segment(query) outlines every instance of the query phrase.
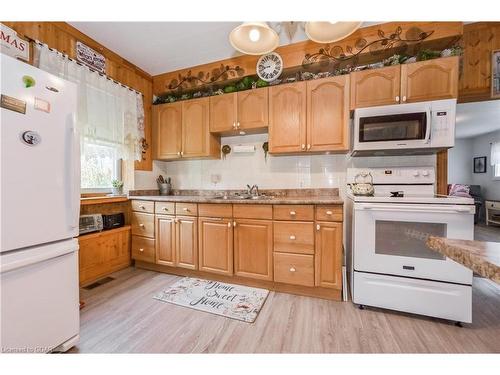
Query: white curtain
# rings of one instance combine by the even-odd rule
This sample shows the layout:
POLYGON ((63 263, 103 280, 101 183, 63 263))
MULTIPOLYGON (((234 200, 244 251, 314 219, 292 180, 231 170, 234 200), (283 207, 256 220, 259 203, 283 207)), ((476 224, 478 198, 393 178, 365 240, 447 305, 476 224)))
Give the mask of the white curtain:
POLYGON ((500 142, 493 142, 491 146, 491 153, 490 162, 491 166, 500 165, 500 142))
POLYGON ((85 147, 87 143, 112 145, 116 148, 118 157, 127 160, 142 160, 142 149, 141 142, 144 135, 144 113, 142 95, 126 88, 87 68, 69 59, 60 53, 49 49, 46 45, 37 45, 35 53, 35 64, 41 69, 77 84, 78 92, 77 122, 82 138, 82 152, 85 153, 85 147))

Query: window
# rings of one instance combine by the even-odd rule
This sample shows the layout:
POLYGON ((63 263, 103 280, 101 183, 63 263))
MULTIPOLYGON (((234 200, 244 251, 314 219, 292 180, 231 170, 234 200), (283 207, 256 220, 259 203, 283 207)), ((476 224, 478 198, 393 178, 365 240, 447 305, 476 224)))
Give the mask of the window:
POLYGON ((82 190, 88 192, 92 191, 107 190, 111 189, 111 180, 116 179, 121 180, 121 160, 118 156, 118 151, 116 147, 112 145, 100 144, 90 142, 84 138, 82 147, 81 162, 81 186, 82 190))
POLYGON ((493 142, 491 145, 491 158, 490 158, 492 169, 492 178, 495 180, 500 180, 500 142, 493 142))

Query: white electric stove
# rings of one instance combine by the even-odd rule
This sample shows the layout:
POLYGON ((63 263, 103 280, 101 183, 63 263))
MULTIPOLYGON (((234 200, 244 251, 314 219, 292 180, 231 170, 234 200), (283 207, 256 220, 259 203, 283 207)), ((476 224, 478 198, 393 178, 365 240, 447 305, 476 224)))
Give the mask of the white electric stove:
POLYGON ((347 268, 353 302, 362 306, 366 305, 431 316, 461 322, 471 322, 472 271, 428 248, 425 244, 429 236, 437 236, 461 239, 473 239, 475 205, 472 198, 435 195, 435 172, 433 167, 415 168, 399 168, 352 168, 347 170, 346 231, 347 268), (354 196, 349 186, 360 172, 372 174, 375 191, 374 197, 354 196))

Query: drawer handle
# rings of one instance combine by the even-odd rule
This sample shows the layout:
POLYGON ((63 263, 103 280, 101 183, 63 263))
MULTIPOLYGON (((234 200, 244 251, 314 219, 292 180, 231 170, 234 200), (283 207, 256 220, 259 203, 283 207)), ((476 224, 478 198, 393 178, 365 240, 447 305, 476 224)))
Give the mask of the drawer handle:
POLYGON ((296 236, 294 235, 290 235, 289 238, 291 240, 295 240, 296 238, 296 236))
POLYGON ((163 207, 164 212, 165 211, 168 211, 168 208, 167 207, 163 207))
POLYGON ((296 272, 296 268, 293 266, 288 270, 291 272, 296 272))
POLYGON ((333 212, 329 210, 330 211, 326 211, 327 216, 328 215, 332 215, 333 213, 333 212))
POLYGON ((143 228, 146 226, 142 223, 141 223, 138 225, 142 228, 143 228))
POLYGON ((144 252, 144 249, 142 248, 139 249, 140 252, 144 252))
POLYGON ((190 211, 189 208, 185 207, 184 206, 183 211, 188 212, 190 211))
POLYGON ((144 210, 147 208, 143 205, 141 205, 140 208, 144 210))
POLYGON ((290 211, 290 215, 294 216, 295 214, 296 216, 296 212, 294 211, 290 211))

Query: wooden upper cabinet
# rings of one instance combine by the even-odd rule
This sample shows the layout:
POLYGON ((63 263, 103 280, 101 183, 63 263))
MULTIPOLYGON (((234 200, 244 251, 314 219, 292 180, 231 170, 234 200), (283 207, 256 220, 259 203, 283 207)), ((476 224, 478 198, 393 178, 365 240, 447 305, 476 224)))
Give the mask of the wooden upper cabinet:
POLYGON ((198 265, 197 221, 197 217, 176 217, 176 232, 175 251, 176 257, 175 262, 176 266, 191 269, 197 269, 198 265))
POLYGON ((305 151, 306 143, 306 82, 297 82, 295 83, 269 87, 269 152, 274 153, 289 153, 305 151))
POLYGON ((315 286, 338 289, 342 289, 342 238, 343 234, 342 223, 330 222, 316 222, 315 251, 315 286))
POLYGON ((156 236, 155 240, 156 256, 156 263, 171 266, 175 266, 175 217, 170 216, 156 215, 156 236))
POLYGON ((174 159, 180 157, 181 147, 182 121, 182 103, 178 102, 179 103, 173 103, 157 105, 153 106, 153 139, 155 147, 155 159, 174 159))
POLYGON ((349 85, 350 79, 349 75, 345 75, 335 77, 316 80, 307 82, 307 144, 306 149, 309 151, 349 151, 349 117, 350 113, 349 104, 349 85))
POLYGON ((351 109, 376 106, 384 105, 397 104, 400 102, 400 89, 401 65, 387 67, 360 71, 351 73, 351 94, 350 103, 351 109))
POLYGON ((273 243, 272 220, 235 219, 234 232, 234 274, 237 276, 273 281, 273 243))
POLYGON ((237 118, 236 118, 238 129, 247 130, 256 129, 260 129, 268 127, 269 120, 268 101, 268 88, 262 88, 258 89, 254 89, 240 92, 237 93, 237 118))
POLYGON ((236 108, 237 104, 237 93, 230 93, 232 94, 217 95, 209 98, 210 108, 210 132, 229 132, 235 130, 237 119, 237 112, 236 108))
POLYGON ((198 223, 199 259, 199 271, 211 272, 226 275, 233 275, 233 229, 231 219, 211 218, 200 217, 198 223))
POLYGON ((181 156, 184 158, 197 157, 221 157, 219 152, 220 144, 216 137, 209 132, 209 98, 201 98, 199 99, 187 100, 182 102, 182 147, 181 156))
POLYGON ((441 58, 409 64, 401 64, 401 102, 415 102, 446 99, 457 98, 458 94, 458 76, 459 56, 453 56, 455 57, 441 58))

